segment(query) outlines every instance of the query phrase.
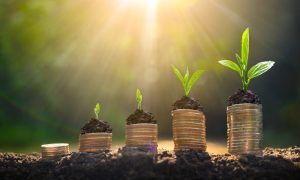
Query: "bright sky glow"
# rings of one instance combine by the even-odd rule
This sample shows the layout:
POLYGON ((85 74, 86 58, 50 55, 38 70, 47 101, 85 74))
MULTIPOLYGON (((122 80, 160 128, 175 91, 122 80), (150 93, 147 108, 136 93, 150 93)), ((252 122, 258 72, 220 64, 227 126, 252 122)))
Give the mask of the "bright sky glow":
POLYGON ((149 6, 147 7, 151 8, 157 5, 157 0, 120 0, 121 4, 127 6, 125 5, 141 6, 149 6))

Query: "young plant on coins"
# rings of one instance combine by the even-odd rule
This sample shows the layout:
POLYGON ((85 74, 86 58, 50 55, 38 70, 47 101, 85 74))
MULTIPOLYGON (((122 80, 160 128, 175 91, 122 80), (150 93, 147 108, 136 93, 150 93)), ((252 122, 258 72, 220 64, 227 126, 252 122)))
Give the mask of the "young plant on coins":
POLYGON ((190 76, 188 67, 186 68, 186 72, 183 76, 180 72, 175 66, 172 66, 174 73, 182 84, 185 95, 181 99, 176 101, 173 106, 172 116, 173 116, 172 124, 173 128, 174 147, 176 152, 184 150, 189 150, 206 151, 206 133, 205 120, 205 116, 203 112, 203 107, 201 106, 199 101, 195 99, 188 96, 192 88, 196 82, 201 76, 204 72, 204 70, 198 70, 193 73, 191 77, 190 76))
POLYGON ((179 100, 175 102, 175 103, 173 106, 173 110, 180 109, 192 109, 202 111, 203 109, 203 107, 201 106, 199 101, 195 99, 188 96, 192 88, 196 82, 201 76, 204 72, 204 70, 198 70, 192 74, 191 78, 190 79, 189 69, 187 66, 186 71, 186 72, 183 76, 181 73, 173 64, 172 68, 174 73, 182 84, 185 95, 179 100))
POLYGON ((127 119, 127 125, 133 124, 144 123, 156 124, 156 120, 154 120, 154 115, 153 117, 152 113, 146 112, 142 109, 142 103, 143 97, 139 89, 137 89, 136 92, 136 96, 137 108, 134 113, 130 115, 127 119))
POLYGON ((274 65, 274 61, 266 61, 260 62, 253 66, 248 70, 249 48, 249 27, 242 33, 241 46, 241 54, 236 54, 237 63, 230 60, 222 60, 218 62, 224 66, 229 68, 238 73, 242 81, 242 89, 240 89, 234 94, 228 98, 227 114, 228 132, 227 130, 228 138, 228 149, 230 153, 235 154, 261 154, 262 144, 262 107, 261 102, 258 96, 252 91, 248 89, 251 80, 261 75, 266 72, 274 65))
POLYGON ((237 63, 234 62, 230 60, 220 60, 219 63, 224 66, 231 69, 239 74, 240 77, 242 82, 242 89, 240 89, 233 95, 229 97, 228 101, 228 105, 239 104, 246 103, 261 104, 261 102, 258 96, 250 90, 248 90, 249 85, 251 80, 261 75, 266 72, 273 66, 275 62, 273 61, 266 61, 260 62, 253 66, 248 70, 249 48, 249 28, 247 28, 243 33, 241 43, 241 55, 240 55, 236 53, 236 57, 237 63))
POLYGON ((153 113, 145 112, 142 108, 142 103, 143 97, 139 89, 137 89, 136 92, 137 109, 126 119, 126 147, 137 147, 146 150, 146 151, 155 152, 157 151, 157 123, 152 114, 153 113))
POLYGON ((110 150, 110 149, 112 142, 112 130, 109 124, 103 120, 100 120, 99 117, 101 109, 101 106, 98 102, 94 108, 95 118, 91 118, 90 121, 85 124, 81 129, 81 133, 79 139, 79 151, 82 152, 94 152, 105 151, 110 150))
POLYGON ((98 103, 97 103, 94 109, 95 117, 90 119, 90 121, 85 124, 81 129, 81 134, 92 133, 102 132, 111 133, 112 131, 112 130, 108 123, 104 121, 99 119, 99 117, 101 109, 101 105, 98 103))

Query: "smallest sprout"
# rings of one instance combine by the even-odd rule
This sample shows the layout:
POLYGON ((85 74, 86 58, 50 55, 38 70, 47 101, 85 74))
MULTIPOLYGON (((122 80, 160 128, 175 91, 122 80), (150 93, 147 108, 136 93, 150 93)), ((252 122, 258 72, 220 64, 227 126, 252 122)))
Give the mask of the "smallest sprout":
POLYGON ((97 103, 94 109, 94 111, 96 119, 99 119, 100 109, 101 111, 101 105, 98 103, 97 103))
POLYGON ((139 89, 136 90, 136 94, 137 108, 138 110, 142 110, 142 95, 139 89))

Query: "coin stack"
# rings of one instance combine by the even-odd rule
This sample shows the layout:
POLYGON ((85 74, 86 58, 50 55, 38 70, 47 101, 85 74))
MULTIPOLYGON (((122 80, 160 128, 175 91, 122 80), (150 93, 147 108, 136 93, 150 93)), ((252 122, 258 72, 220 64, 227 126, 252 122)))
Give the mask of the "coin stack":
POLYGON ((57 143, 53 144, 47 144, 41 145, 42 151, 42 158, 49 159, 54 157, 61 156, 68 154, 69 154, 69 144, 65 143, 57 143))
POLYGON ((178 109, 173 111, 172 110, 173 122, 172 120, 173 124, 172 123, 173 129, 173 138, 175 147, 174 148, 175 151, 184 150, 195 150, 206 151, 206 136, 205 115, 201 111, 189 109, 178 109))
POLYGON ((137 123, 139 124, 134 124, 126 125, 126 130, 125 134, 126 138, 126 147, 137 147, 145 150, 149 152, 153 152, 156 153, 157 151, 157 132, 158 134, 157 128, 157 124, 145 123, 137 123))
POLYGON ((263 126, 262 119, 262 107, 261 105, 246 103, 241 104, 237 104, 227 107, 227 133, 228 139, 227 144, 228 152, 232 154, 261 154, 263 134, 262 131, 263 126))
POLYGON ((106 151, 111 149, 112 141, 112 133, 87 133, 85 134, 80 134, 79 139, 79 152, 95 152, 106 151))

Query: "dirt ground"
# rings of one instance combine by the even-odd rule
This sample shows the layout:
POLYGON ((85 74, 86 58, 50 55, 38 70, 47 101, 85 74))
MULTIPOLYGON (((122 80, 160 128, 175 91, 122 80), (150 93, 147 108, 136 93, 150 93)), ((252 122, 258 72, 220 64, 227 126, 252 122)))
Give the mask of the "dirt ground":
POLYGON ((259 157, 251 155, 243 156, 235 156, 228 154, 212 154, 190 151, 186 152, 174 153, 170 151, 161 151, 156 156, 148 155, 146 153, 136 150, 123 150, 113 153, 82 153, 74 152, 66 156, 50 160, 41 159, 39 153, 26 154, 4 153, 0 153, 0 179, 59 179, 179 179, 260 179, 300 179, 300 147, 292 147, 285 149, 266 148, 263 152, 263 156, 259 157))

